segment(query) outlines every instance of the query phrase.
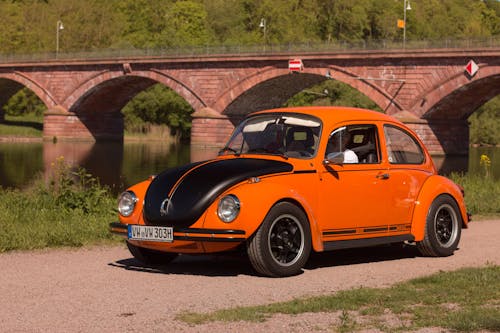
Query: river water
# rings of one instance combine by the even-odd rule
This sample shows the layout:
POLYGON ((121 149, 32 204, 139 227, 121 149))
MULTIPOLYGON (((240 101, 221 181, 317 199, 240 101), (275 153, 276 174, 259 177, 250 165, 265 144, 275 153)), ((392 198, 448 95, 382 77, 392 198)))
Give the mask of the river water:
MULTIPOLYGON (((171 145, 159 142, 125 143, 112 143, 60 142, 56 143, 48 142, 38 142, 34 143, 0 143, 0 186, 5 187, 24 188, 40 176, 45 177, 50 173, 56 159, 63 157, 67 163, 85 168, 90 174, 99 178, 101 183, 110 186, 115 194, 129 186, 163 170, 188 163, 208 159, 217 155, 217 150, 198 148, 192 150, 188 144, 171 145)), ((446 175, 454 171, 476 173, 485 173, 484 167, 480 165, 480 156, 485 153, 491 160, 490 172, 494 178, 500 179, 500 147, 480 147, 470 149, 469 157, 465 156, 434 157, 434 161, 442 174, 446 175)))

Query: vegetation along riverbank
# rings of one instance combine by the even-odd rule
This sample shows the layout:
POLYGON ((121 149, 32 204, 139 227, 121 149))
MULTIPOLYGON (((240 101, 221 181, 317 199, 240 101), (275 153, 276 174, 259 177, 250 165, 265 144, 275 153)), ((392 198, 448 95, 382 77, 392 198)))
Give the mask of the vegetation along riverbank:
MULTIPOLYGON (((51 175, 46 179, 40 176, 32 185, 24 189, 0 189, 0 224, 3 231, 0 237, 0 252, 51 247, 72 246, 81 246, 118 240, 108 232, 108 224, 116 218, 116 198, 109 189, 99 184, 98 180, 81 168, 75 170, 70 167, 62 157, 53 162, 51 175)), ((500 180, 493 179, 486 174, 474 176, 456 174, 452 175, 453 179, 464 187, 466 195, 466 203, 470 212, 475 216, 500 216, 500 180)))

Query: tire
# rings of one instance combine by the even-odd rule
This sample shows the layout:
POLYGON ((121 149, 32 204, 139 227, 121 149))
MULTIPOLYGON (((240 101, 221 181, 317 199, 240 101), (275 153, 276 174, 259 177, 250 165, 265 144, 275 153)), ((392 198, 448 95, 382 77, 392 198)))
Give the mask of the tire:
POLYGON ((460 239, 462 223, 460 212, 458 207, 453 198, 448 195, 440 195, 432 202, 426 219, 426 223, 424 237, 422 241, 417 243, 417 247, 421 254, 425 256, 440 257, 449 256, 453 254, 457 247, 460 239))
POLYGON ((251 238, 247 244, 247 252, 252 265, 257 272, 263 275, 273 277, 281 277, 299 274, 307 261, 311 250, 311 234, 309 224, 305 213, 297 206, 286 202, 282 202, 274 206, 267 215, 259 228, 251 238))
POLYGON ((127 241, 126 243, 129 250, 133 257, 142 263, 147 265, 158 266, 167 264, 176 258, 178 254, 158 251, 153 250, 140 247, 133 245, 127 241))

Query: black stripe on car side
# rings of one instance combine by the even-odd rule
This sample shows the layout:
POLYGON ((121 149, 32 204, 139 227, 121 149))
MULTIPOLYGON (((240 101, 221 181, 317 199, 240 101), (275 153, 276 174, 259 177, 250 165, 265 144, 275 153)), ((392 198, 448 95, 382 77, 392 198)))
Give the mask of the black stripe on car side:
POLYGON ((346 240, 332 241, 324 242, 324 250, 327 251, 343 249, 352 248, 362 247, 366 247, 380 245, 384 244, 397 243, 405 241, 413 241, 414 237, 409 234, 404 235, 400 235, 383 237, 369 238, 346 240))
POLYGON ((316 173, 316 170, 297 170, 292 173, 296 174, 311 174, 316 173))

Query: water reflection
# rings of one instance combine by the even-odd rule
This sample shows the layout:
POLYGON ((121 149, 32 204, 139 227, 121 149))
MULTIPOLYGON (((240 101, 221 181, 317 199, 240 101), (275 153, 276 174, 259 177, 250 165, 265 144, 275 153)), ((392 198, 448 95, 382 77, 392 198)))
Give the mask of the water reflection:
MULTIPOLYGON (((110 186, 116 194, 125 188, 163 170, 187 163, 209 159, 216 156, 218 149, 190 148, 188 144, 174 145, 160 142, 120 143, 100 143, 96 144, 83 142, 63 142, 57 143, 47 142, 41 143, 0 143, 0 185, 4 187, 24 187, 38 177, 41 172, 47 178, 51 171, 51 164, 62 155, 69 164, 82 166, 90 173, 100 179, 101 183, 110 186)), ((452 171, 478 173, 484 173, 484 169, 479 163, 481 154, 487 154, 492 161, 491 173, 494 178, 500 178, 500 148, 491 147, 487 148, 471 148, 469 158, 462 156, 433 157, 440 174, 449 175, 452 171)))
POLYGON ((44 170, 43 167, 43 143, 0 143, 0 186, 5 187, 22 187, 32 181, 34 177, 44 170))
POLYGON ((485 172, 484 167, 480 165, 480 159, 483 154, 487 155, 491 161, 490 171, 493 178, 500 179, 500 147, 472 147, 469 152, 469 156, 451 155, 453 156, 433 156, 433 160, 440 174, 447 176, 454 172, 464 173, 467 172, 473 174, 484 174, 485 172))

